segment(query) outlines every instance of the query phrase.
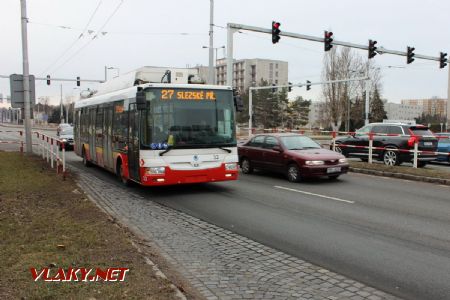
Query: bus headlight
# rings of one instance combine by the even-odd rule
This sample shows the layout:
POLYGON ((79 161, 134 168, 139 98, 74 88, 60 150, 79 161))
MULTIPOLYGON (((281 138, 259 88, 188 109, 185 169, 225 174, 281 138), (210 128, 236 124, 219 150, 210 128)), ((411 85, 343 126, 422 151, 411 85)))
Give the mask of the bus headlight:
POLYGON ((225 166, 225 170, 229 171, 233 170, 237 170, 238 168, 238 167, 237 163, 226 163, 225 166))
POLYGON ((314 160, 310 161, 305 161, 305 164, 308 165, 323 165, 324 163, 324 161, 320 160, 314 160))
POLYGON ((146 168, 146 172, 144 173, 149 174, 153 174, 151 175, 158 174, 165 174, 165 167, 148 167, 150 168, 146 168))

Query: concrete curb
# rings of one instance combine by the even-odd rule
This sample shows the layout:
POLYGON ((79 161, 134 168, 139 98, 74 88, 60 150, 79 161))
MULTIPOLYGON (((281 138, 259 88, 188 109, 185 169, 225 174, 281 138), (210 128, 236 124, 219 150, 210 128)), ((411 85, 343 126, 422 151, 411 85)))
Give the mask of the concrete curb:
POLYGON ((449 185, 450 187, 450 181, 449 179, 445 179, 433 177, 428 177, 408 174, 392 172, 375 170, 351 167, 350 166, 349 171, 356 173, 360 173, 365 174, 374 175, 404 179, 418 181, 433 183, 445 185, 449 185))

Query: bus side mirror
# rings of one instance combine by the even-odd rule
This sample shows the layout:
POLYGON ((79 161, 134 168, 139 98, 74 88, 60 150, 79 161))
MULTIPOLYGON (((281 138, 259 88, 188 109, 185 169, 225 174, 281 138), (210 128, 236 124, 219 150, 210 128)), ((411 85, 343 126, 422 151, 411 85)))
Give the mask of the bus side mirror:
POLYGON ((136 106, 137 110, 144 110, 147 108, 147 104, 145 92, 143 90, 139 90, 136 95, 136 106))
POLYGON ((244 104, 242 99, 239 93, 235 90, 233 90, 233 92, 234 104, 237 112, 242 112, 244 109, 244 104))

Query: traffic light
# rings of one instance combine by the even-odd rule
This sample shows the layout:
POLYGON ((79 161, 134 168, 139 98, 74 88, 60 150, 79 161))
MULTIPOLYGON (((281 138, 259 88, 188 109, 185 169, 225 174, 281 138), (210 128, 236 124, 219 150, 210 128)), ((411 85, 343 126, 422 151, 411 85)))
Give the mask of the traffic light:
POLYGON ((445 68, 443 67, 447 66, 448 59, 446 58, 447 54, 447 53, 440 52, 440 68, 445 68))
POLYGON ((272 21, 272 43, 275 44, 279 42, 280 38, 280 32, 281 32, 279 28, 280 28, 280 23, 278 22, 272 21))
POLYGON ((50 85, 51 81, 50 80, 50 75, 48 75, 46 76, 47 80, 47 85, 50 85))
POLYGON ((333 46, 331 43, 333 42, 333 37, 332 39, 333 33, 333 32, 324 31, 324 49, 325 51, 329 51, 333 46))
POLYGON ((77 86, 80 86, 80 77, 77 77, 77 86))
POLYGON ((292 83, 290 82, 288 82, 288 92, 291 92, 292 90, 292 83))
POLYGON ((306 89, 308 92, 311 88, 311 83, 308 79, 306 82, 307 83, 306 88, 306 89))
POLYGON ((370 59, 376 56, 377 52, 376 53, 377 47, 375 46, 377 43, 377 41, 369 40, 368 54, 368 58, 370 59))
POLYGON ((408 64, 412 63, 415 59, 414 58, 415 54, 414 53, 415 48, 413 47, 409 47, 408 45, 407 50, 407 64, 408 64))
POLYGON ((277 92, 277 88, 275 88, 275 84, 272 84, 272 90, 271 88, 272 93, 276 93, 277 92))

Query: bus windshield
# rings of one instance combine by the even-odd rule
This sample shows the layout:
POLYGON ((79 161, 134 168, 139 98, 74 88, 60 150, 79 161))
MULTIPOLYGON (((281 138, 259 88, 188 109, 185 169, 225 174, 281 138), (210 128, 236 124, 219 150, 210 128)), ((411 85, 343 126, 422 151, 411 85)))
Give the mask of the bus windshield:
POLYGON ((141 119, 141 147, 149 149, 189 148, 236 146, 233 96, 231 90, 220 90, 173 88, 166 89, 158 88, 150 88, 145 91, 147 100, 151 103, 141 119))

